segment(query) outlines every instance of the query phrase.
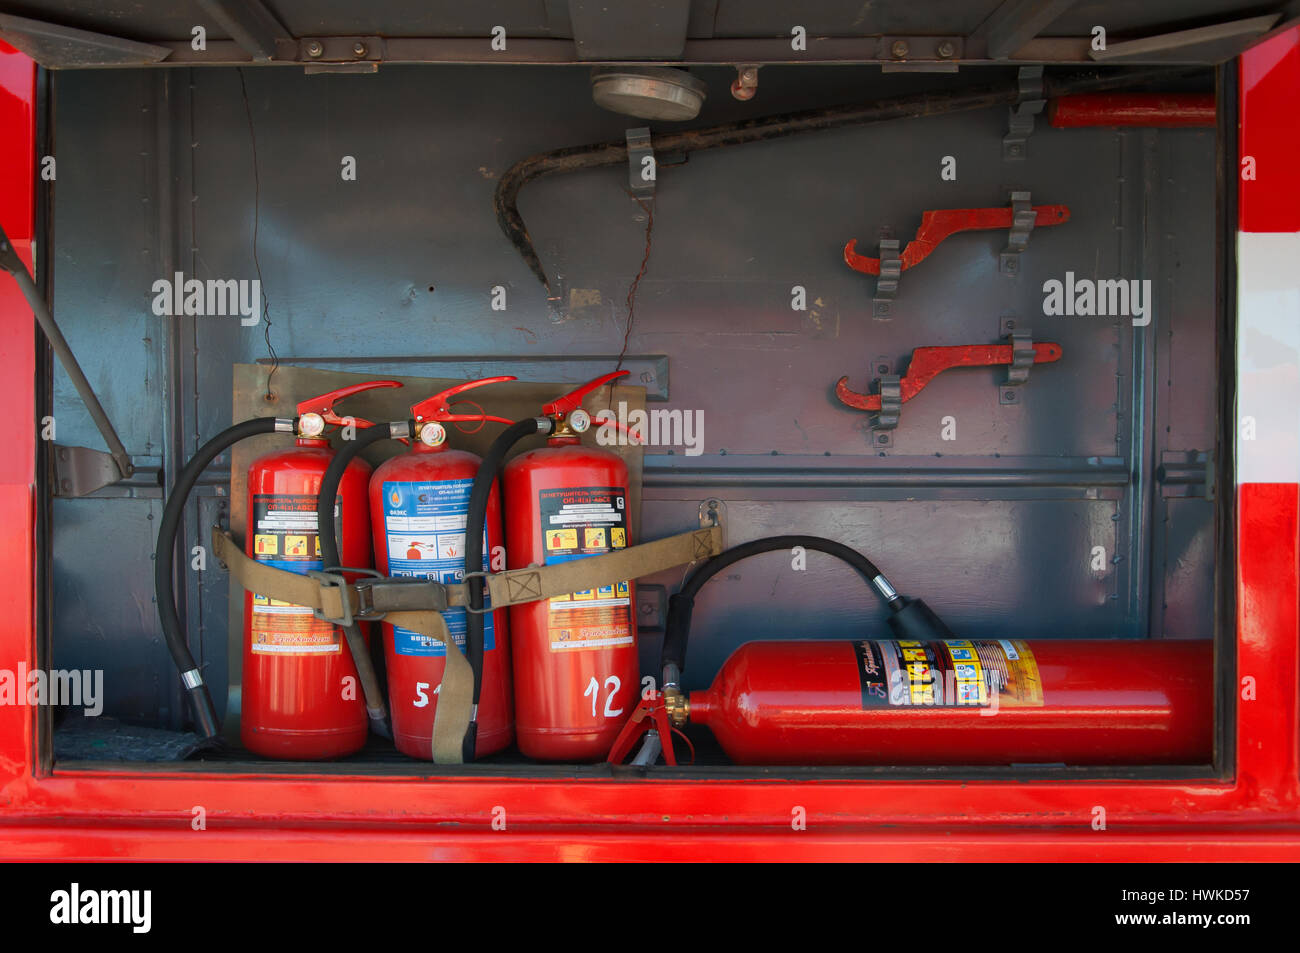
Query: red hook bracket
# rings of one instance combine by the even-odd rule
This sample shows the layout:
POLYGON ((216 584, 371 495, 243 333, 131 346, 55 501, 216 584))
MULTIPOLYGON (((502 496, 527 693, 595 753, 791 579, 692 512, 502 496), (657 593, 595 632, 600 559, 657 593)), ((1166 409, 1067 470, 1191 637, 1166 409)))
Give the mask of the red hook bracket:
MULTIPOLYGON (((908 242, 901 255, 901 270, 907 270, 925 259, 946 237, 962 231, 1013 228, 1014 207, 1001 208, 928 210, 924 212, 915 238, 908 242)), ((881 259, 857 254, 855 238, 849 241, 844 248, 844 260, 849 267, 864 274, 880 275, 881 259)), ((1035 227, 1044 227, 1062 224, 1069 220, 1070 212, 1067 206, 1061 205, 1032 206, 1035 216, 1035 227)))
MULTIPOLYGON (((899 382, 901 402, 905 403, 914 397, 943 371, 956 367, 1011 365, 1015 362, 1014 345, 994 345, 929 346, 913 349, 907 373, 899 382)), ((880 394, 864 394, 853 391, 848 385, 848 376, 843 376, 837 382, 835 388, 837 398, 846 406, 861 410, 879 412, 882 408, 880 394)), ((1048 363, 1058 361, 1064 352, 1060 344, 1048 342, 1032 344, 1035 363, 1048 363)))
MULTIPOLYGON (((344 426, 348 418, 340 417, 335 410, 334 406, 337 402, 355 394, 374 389, 387 388, 398 388, 403 386, 400 382, 389 380, 376 380, 357 384, 334 390, 298 403, 296 409, 298 417, 311 413, 319 415, 327 425, 344 426)), ((365 428, 374 425, 371 421, 357 417, 350 417, 356 426, 365 428)))

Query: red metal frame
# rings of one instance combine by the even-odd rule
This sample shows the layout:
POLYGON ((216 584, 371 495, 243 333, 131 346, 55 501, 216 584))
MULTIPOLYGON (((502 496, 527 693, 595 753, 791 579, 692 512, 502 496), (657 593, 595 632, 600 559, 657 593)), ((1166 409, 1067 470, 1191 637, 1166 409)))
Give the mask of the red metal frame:
MULTIPOLYGON (((11 858, 370 860, 447 859, 515 860, 606 859, 1141 860, 1300 859, 1300 677, 1297 483, 1245 482, 1237 487, 1238 531, 1236 672, 1254 680, 1255 699, 1235 705, 1235 757, 1231 779, 1075 781, 883 781, 426 779, 330 775, 211 774, 179 766, 156 773, 126 770, 41 772, 37 756, 34 710, 24 706, 0 706, 0 855, 11 858), (195 806, 206 810, 206 831, 192 830, 195 806), (1093 830, 1096 806, 1106 809, 1106 831, 1093 830), (806 830, 792 831, 792 811, 806 812, 806 830), (505 808, 506 828, 493 824, 505 808)), ((0 458, 0 572, 10 596, 0 617, 0 669, 35 665, 34 404, 35 353, 32 316, 8 278, 0 281, 0 401, 6 409, 0 430, 7 451, 0 458)), ((1300 138, 1294 124, 1300 80, 1300 29, 1291 29, 1242 57, 1242 154, 1258 156, 1261 169, 1288 169, 1300 138)), ((0 216, 22 253, 30 255, 34 182, 34 70, 30 60, 0 45, 0 216)), ((1300 227, 1300 194, 1288 175, 1261 175, 1241 188, 1241 230, 1294 232, 1300 227)), ((1276 279, 1295 289, 1294 273, 1276 279)))

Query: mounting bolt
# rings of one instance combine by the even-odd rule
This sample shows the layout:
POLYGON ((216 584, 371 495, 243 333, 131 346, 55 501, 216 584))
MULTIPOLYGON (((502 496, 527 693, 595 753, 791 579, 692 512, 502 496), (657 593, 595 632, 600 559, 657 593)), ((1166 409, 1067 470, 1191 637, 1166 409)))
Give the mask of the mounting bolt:
POLYGON ((902 58, 906 57, 909 51, 909 46, 906 41, 901 39, 896 41, 892 44, 891 51, 895 58, 902 58))
POLYGON ((1015 402, 1017 398, 1015 390, 1008 390, 1004 392, 1004 399, 1009 402, 1015 402))
POLYGON ((741 101, 748 101, 756 95, 758 83, 758 67, 754 65, 737 66, 737 76, 731 85, 730 90, 734 98, 741 101))
POLYGON ((949 40, 943 40, 938 45, 936 51, 939 57, 944 59, 951 58, 955 52, 955 45, 949 40))
POLYGON ((323 46, 319 41, 313 40, 308 43, 306 48, 307 52, 310 57, 317 58, 323 55, 323 46))
POLYGON ((366 45, 362 42, 359 41, 354 44, 353 49, 354 54, 358 57, 365 57, 367 50, 366 45))

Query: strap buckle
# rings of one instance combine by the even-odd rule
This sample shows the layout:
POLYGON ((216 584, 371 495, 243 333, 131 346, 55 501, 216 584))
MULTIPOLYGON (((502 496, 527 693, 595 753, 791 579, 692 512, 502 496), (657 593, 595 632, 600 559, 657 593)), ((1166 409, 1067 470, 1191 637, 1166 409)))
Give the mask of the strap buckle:
POLYGON ((363 596, 361 583, 354 588, 341 573, 346 572, 383 579, 383 574, 371 569, 335 566, 320 570, 308 570, 305 574, 319 583, 322 588, 337 588, 339 592, 342 616, 337 618, 326 615, 323 609, 313 609, 314 618, 347 628, 353 625, 359 619, 372 618, 366 613, 372 609, 368 590, 363 596), (357 593, 359 609, 354 613, 347 593, 350 588, 357 593))
POLYGON ((462 574, 462 582, 466 585, 468 593, 468 581, 472 578, 480 577, 484 578, 483 599, 484 605, 480 608, 476 609, 471 606, 467 598, 464 608, 466 612, 480 615, 484 615, 493 611, 489 599, 486 579, 495 573, 485 570, 466 573, 462 574))
POLYGON ((355 614, 357 618, 368 620, 383 619, 389 612, 410 611, 432 611, 440 613, 447 611, 449 600, 446 586, 438 580, 420 577, 381 577, 376 581, 359 581, 356 585, 360 610, 355 614))

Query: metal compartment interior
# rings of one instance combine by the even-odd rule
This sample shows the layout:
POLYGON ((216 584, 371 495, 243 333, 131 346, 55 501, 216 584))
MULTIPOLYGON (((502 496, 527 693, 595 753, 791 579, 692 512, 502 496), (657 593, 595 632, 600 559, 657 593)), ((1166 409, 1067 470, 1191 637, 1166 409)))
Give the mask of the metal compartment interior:
MULTIPOLYGON (((625 361, 646 385, 648 406, 702 411, 702 454, 665 446, 645 452, 640 536, 651 539, 696 526, 701 501, 722 500, 729 543, 790 531, 832 536, 871 555, 900 587, 924 597, 963 638, 1212 638, 1222 531, 1215 507, 1223 335, 1216 129, 1054 129, 1040 117, 1022 162, 1003 161, 1006 108, 830 131, 693 155, 659 174, 648 269, 640 283, 625 361), (903 276, 892 316, 872 317, 873 280, 846 268, 840 251, 850 237, 869 248, 884 224, 905 241, 927 209, 1005 206, 1012 189, 1072 210, 1068 224, 1034 231, 1015 278, 998 272, 1005 231, 960 233, 903 276), (868 415, 837 403, 832 385, 843 374, 863 390, 879 357, 900 368, 914 346, 997 343, 1008 319, 1065 349, 1059 363, 1035 367, 1012 401, 1003 398, 1003 370, 947 371, 907 405, 887 447, 878 446, 868 415), (1150 280, 1151 324, 1136 328, 1128 317, 1044 316, 1043 282, 1066 275, 1150 280), (943 156, 956 158, 956 181, 940 179, 943 156), (806 290, 806 311, 791 308, 793 287, 806 290)), ((269 339, 281 363, 373 374, 448 377, 511 373, 536 380, 579 381, 614 366, 625 340, 628 290, 646 252, 645 212, 628 196, 625 166, 537 180, 519 202, 559 296, 551 301, 497 227, 491 199, 499 175, 520 157, 562 146, 618 139, 639 122, 595 107, 586 66, 385 66, 373 75, 306 75, 299 69, 89 70, 48 73, 49 143, 59 160, 40 256, 56 315, 136 464, 136 477, 83 498, 50 498, 48 614, 51 665, 105 670, 105 714, 125 724, 183 731, 188 717, 153 607, 151 556, 163 498, 158 476, 230 422, 232 365, 267 360, 269 339), (236 318, 158 318, 150 309, 153 281, 179 271, 190 277, 261 276, 271 322, 243 328, 236 318), (339 177, 344 156, 356 158, 356 181, 339 177), (489 307, 496 286, 507 290, 507 310, 489 307)), ((750 639, 888 637, 883 608, 841 567, 814 555, 796 585, 780 556, 755 558, 715 580, 699 599, 686 687, 704 687, 733 648, 750 639)), ((727 93, 734 69, 693 68, 710 92, 698 125, 1016 76, 1014 67, 964 67, 958 75, 883 73, 875 66, 764 66, 759 100, 737 103, 727 93)), ((227 577, 188 572, 182 615, 220 707, 227 696, 227 577)), ((63 445, 99 447, 99 438, 57 365, 45 400, 63 445)), ((644 579, 639 618, 643 672, 655 672, 662 624, 657 598, 680 585, 681 571, 644 579)), ((216 467, 200 487, 184 546, 227 507, 230 475, 216 467)), ((348 770, 438 771, 375 745, 346 763, 348 770)), ((1181 77, 1181 87, 1209 91, 1216 79, 1208 67, 1181 77)), ((130 761, 105 733, 96 762, 130 761)), ((508 756, 460 771, 525 770, 508 756)), ((231 756, 192 763, 228 769, 231 756)))

